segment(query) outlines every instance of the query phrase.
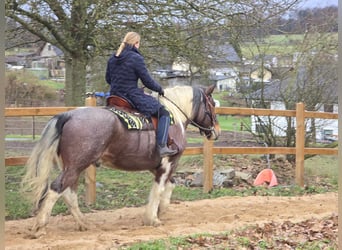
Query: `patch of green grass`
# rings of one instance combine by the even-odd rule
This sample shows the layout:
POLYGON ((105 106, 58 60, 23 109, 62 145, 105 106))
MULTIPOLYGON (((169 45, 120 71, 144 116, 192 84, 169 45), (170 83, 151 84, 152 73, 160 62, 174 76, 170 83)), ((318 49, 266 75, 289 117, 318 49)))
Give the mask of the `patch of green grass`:
POLYGON ((338 179, 338 156, 332 155, 317 155, 313 157, 305 160, 305 176, 308 178, 322 178, 326 180, 329 180, 330 184, 337 185, 338 179))
POLYGON ((64 89, 65 87, 65 83, 63 82, 51 80, 50 79, 48 80, 39 80, 39 85, 45 86, 53 89, 56 90, 64 89))
MULTIPOLYGON (((144 242, 135 243, 129 246, 123 246, 119 248, 120 250, 155 249, 168 249, 172 250, 181 249, 275 249, 282 249, 286 246, 290 246, 286 243, 291 241, 293 249, 310 250, 326 249, 330 250, 336 249, 337 243, 327 238, 315 239, 311 241, 300 242, 296 241, 296 235, 291 235, 284 237, 265 237, 265 239, 260 239, 260 232, 257 232, 253 226, 248 226, 217 234, 211 234, 207 233, 190 235, 177 237, 172 237, 144 242)), ((277 226, 272 230, 277 230, 277 226)), ((277 236, 277 231, 273 233, 277 236)))
POLYGON ((213 97, 214 99, 219 101, 220 102, 220 106, 223 107, 229 107, 230 105, 230 104, 226 97, 227 95, 227 91, 218 91, 213 93, 213 97))
POLYGON ((30 216, 31 212, 31 205, 28 201, 24 200, 22 196, 15 190, 7 190, 5 196, 5 219, 9 219, 14 220, 18 219, 27 218, 30 216))
POLYGON ((7 134, 5 138, 21 139, 27 139, 28 142, 30 138, 31 139, 33 140, 31 141, 38 140, 40 137, 40 135, 35 135, 35 139, 33 139, 33 135, 27 135, 11 134, 7 134))
POLYGON ((318 155, 311 158, 305 160, 305 169, 309 175, 317 175, 329 177, 336 176, 338 173, 338 156, 332 155, 318 155))
MULTIPOLYGON (((247 42, 242 45, 241 50, 244 57, 248 58, 252 58, 256 55, 260 54, 260 50, 261 51, 267 54, 280 55, 284 55, 284 46, 286 46, 286 52, 289 53, 294 52, 298 50, 298 46, 303 42, 304 36, 303 34, 289 34, 285 35, 271 35, 267 37, 262 38, 262 40, 258 41, 258 46, 252 42, 247 42)), ((338 33, 325 33, 324 36, 326 40, 330 40, 335 41, 332 43, 337 43, 338 33)), ((317 37, 312 37, 309 39, 313 40, 317 37)), ((322 36, 324 34, 317 34, 318 36, 322 36)))
POLYGON ((219 115, 218 118, 219 123, 221 128, 221 130, 230 131, 239 131, 241 130, 241 126, 250 126, 251 122, 251 121, 250 117, 246 116, 246 117, 235 116, 227 115, 219 115))
MULTIPOLYGON (((211 199, 224 196, 249 196, 253 195, 266 196, 297 196, 311 194, 322 193, 332 191, 337 191, 337 157, 333 156, 316 156, 316 159, 306 160, 305 164, 306 178, 322 178, 320 184, 308 184, 304 189, 295 185, 285 186, 277 186, 272 188, 251 186, 240 189, 228 188, 214 188, 210 193, 204 193, 202 187, 186 187, 181 185, 177 185, 172 196, 172 200, 189 201, 204 199, 211 199)), ((97 210, 114 209, 133 206, 142 206, 146 204, 153 181, 153 175, 149 172, 129 172, 109 169, 101 167, 97 169, 96 178, 97 182, 96 201, 94 205, 87 205, 85 201, 85 187, 83 174, 80 178, 78 191, 80 208, 82 212, 88 212, 93 209, 97 210)), ((20 194, 19 190, 21 179, 24 173, 24 167, 20 166, 13 166, 5 168, 5 209, 6 219, 17 219, 30 217, 32 208, 30 203, 20 194)), ((200 169, 203 164, 203 155, 198 156, 183 156, 180 160, 178 170, 193 168, 200 169)), ((52 215, 69 213, 67 207, 61 199, 55 204, 52 215)), ((222 168, 229 167, 226 157, 221 155, 215 155, 214 160, 215 164, 219 163, 222 168)))
POLYGON ((195 143, 197 144, 198 143, 203 143, 203 138, 199 138, 199 137, 194 138, 188 137, 187 140, 188 143, 196 144, 195 143))
POLYGON ((266 43, 279 44, 288 44, 294 42, 302 41, 303 39, 303 34, 288 34, 286 35, 270 35, 270 36, 266 38, 266 43))
POLYGON ((125 250, 123 249, 130 250, 151 250, 170 249, 178 249, 176 248, 170 248, 168 241, 162 240, 156 240, 154 241, 141 243, 135 244, 131 246, 127 247, 121 247, 118 249, 125 250))
POLYGON ((21 179, 24 173, 24 168, 21 166, 6 167, 5 180, 5 219, 15 219, 26 218, 30 216, 31 212, 31 204, 23 197, 21 195, 19 191, 21 179))
POLYGON ((178 171, 183 169, 184 168, 183 166, 189 167, 198 166, 203 166, 203 155, 185 155, 180 158, 179 164, 177 168, 178 171))
POLYGON ((65 87, 65 83, 63 82, 55 81, 50 79, 44 80, 39 79, 39 78, 32 73, 28 71, 8 71, 10 72, 6 72, 6 76, 11 78, 15 78, 18 82, 28 83, 33 84, 39 86, 44 86, 48 88, 49 89, 55 90, 64 89, 65 87))

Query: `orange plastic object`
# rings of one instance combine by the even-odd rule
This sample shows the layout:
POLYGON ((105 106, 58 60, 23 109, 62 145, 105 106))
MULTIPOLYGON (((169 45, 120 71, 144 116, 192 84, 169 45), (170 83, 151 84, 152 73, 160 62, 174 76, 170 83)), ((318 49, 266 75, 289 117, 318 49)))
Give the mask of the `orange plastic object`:
POLYGON ((272 169, 264 169, 257 175, 256 179, 255 179, 253 184, 256 186, 264 184, 265 182, 269 183, 269 187, 272 187, 278 185, 277 179, 272 169))

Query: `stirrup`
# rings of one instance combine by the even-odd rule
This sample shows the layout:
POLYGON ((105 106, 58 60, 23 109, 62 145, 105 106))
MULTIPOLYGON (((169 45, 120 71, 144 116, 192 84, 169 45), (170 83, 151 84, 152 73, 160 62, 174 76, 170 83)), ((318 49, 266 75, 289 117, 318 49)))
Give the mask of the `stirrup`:
POLYGON ((158 146, 159 153, 161 157, 171 156, 177 154, 178 152, 179 151, 175 150, 169 148, 165 145, 163 146, 158 146))

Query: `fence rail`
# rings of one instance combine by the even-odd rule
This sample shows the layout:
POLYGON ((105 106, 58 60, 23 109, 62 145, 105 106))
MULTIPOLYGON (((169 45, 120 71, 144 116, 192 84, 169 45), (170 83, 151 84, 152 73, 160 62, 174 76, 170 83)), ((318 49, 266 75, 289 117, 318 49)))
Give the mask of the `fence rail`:
MULTIPOLYGON (((203 147, 187 147, 183 155, 194 155, 203 154, 204 158, 204 192, 210 191, 213 187, 213 156, 216 154, 292 154, 296 155, 296 168, 295 172, 296 184, 300 186, 304 186, 304 156, 307 154, 330 155, 338 155, 338 148, 305 148, 304 144, 305 138, 305 119, 310 118, 333 119, 338 119, 338 114, 334 113, 318 112, 306 111, 303 103, 298 103, 295 110, 272 110, 266 109, 244 108, 216 107, 216 114, 229 115, 244 115, 248 116, 252 115, 263 116, 277 116, 296 117, 296 147, 216 147, 212 141, 204 140, 203 147)), ((26 116, 50 116, 58 114, 62 112, 78 108, 76 107, 34 107, 30 108, 5 108, 5 117, 26 116)), ((86 195, 90 204, 95 201, 95 181, 96 171, 93 165, 86 171, 86 180, 89 190, 86 195)), ((29 157, 25 156, 23 157, 9 157, 5 159, 6 166, 20 165, 24 165, 29 157)), ((85 106, 96 106, 96 99, 93 97, 87 97, 85 106)))

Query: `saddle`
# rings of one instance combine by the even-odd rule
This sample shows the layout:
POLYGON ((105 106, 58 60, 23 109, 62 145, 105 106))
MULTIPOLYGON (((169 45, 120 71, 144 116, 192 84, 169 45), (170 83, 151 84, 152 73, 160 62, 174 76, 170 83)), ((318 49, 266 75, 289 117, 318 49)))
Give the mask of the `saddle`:
MULTIPOLYGON (((140 113, 135 109, 133 104, 128 100, 119 96, 114 95, 110 95, 106 100, 106 106, 108 107, 112 107, 120 109, 126 112, 134 115, 141 118, 144 118, 144 115, 140 113)), ((154 130, 156 130, 158 126, 158 119, 155 117, 151 117, 151 119, 154 130)))
MULTIPOLYGON (((110 109, 111 108, 115 108, 123 111, 138 117, 145 119, 145 116, 135 109, 133 104, 128 100, 119 96, 113 95, 110 96, 106 98, 106 107, 110 109)), ((151 129, 157 130, 158 126, 158 118, 156 117, 151 117, 151 120, 153 128, 151 129)), ((171 135, 169 133, 168 136, 167 145, 169 146, 174 143, 173 139, 169 136, 171 135)))

